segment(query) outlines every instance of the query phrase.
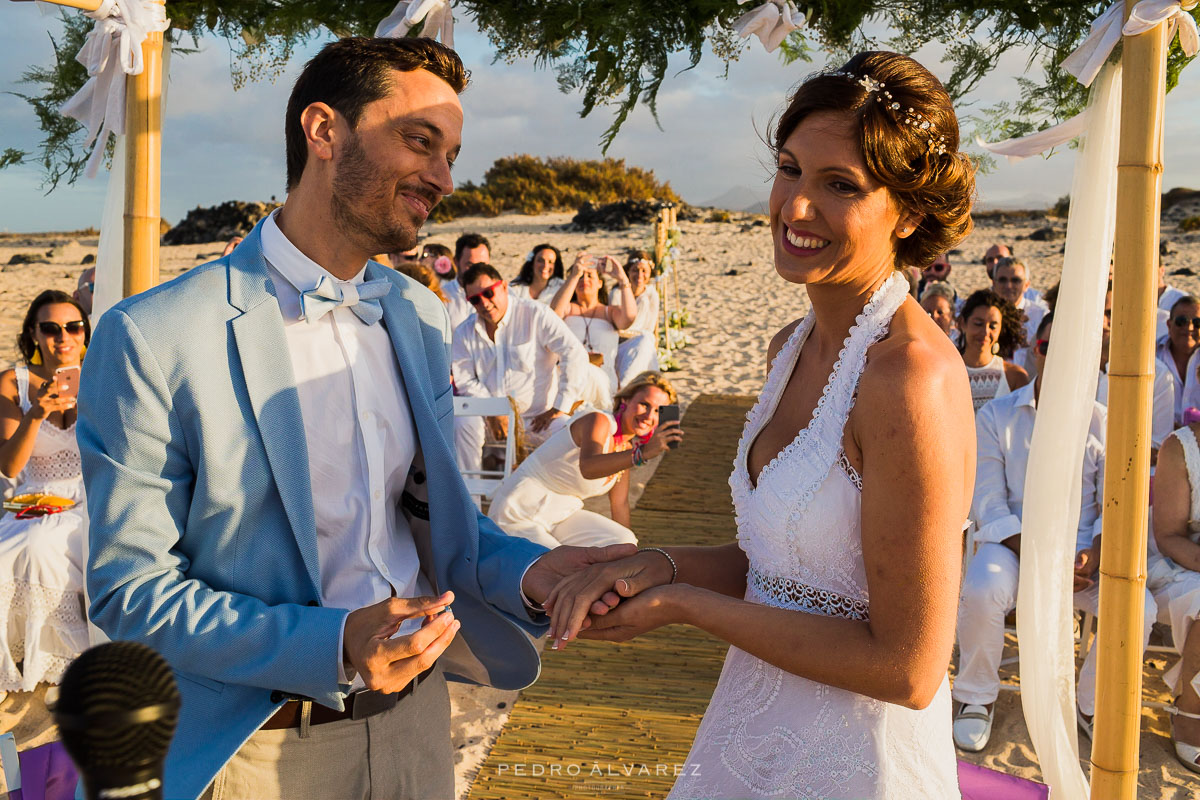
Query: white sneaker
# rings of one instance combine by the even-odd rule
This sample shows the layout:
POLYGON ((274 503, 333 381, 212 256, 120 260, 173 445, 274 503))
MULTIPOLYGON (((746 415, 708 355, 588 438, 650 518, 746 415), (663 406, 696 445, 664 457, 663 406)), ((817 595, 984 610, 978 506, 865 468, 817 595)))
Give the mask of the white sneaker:
POLYGON ((954 743, 959 749, 969 752, 978 752, 984 749, 989 741, 992 728, 994 710, 988 710, 984 705, 963 704, 954 719, 952 729, 954 743))

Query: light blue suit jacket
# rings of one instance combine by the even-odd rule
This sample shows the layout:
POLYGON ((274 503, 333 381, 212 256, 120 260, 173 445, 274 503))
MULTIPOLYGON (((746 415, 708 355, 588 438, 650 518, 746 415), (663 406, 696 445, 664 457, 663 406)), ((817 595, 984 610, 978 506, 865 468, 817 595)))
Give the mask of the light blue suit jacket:
MULTIPOLYGON (((318 551, 304 429, 281 315, 261 247, 260 224, 230 256, 193 269, 169 283, 123 301, 105 314, 92 337, 81 381, 78 433, 90 513, 89 615, 112 639, 141 641, 163 654, 175 670, 184 702, 166 768, 166 797, 195 798, 252 733, 283 703, 282 693, 299 694, 340 710, 348 686, 338 683, 339 638, 347 609, 321 608, 318 551)), ((518 592, 520 575, 544 548, 504 533, 474 508, 453 458, 448 318, 442 303, 428 290, 404 276, 371 262, 366 279, 388 278, 395 286, 383 299, 383 321, 392 341, 420 445, 402 504, 420 555, 422 571, 437 592, 453 590, 460 635, 440 660, 450 677, 514 690, 535 681, 540 663, 530 638, 546 628, 531 621, 518 592)), ((348 414, 324 424, 353 425, 348 414)))

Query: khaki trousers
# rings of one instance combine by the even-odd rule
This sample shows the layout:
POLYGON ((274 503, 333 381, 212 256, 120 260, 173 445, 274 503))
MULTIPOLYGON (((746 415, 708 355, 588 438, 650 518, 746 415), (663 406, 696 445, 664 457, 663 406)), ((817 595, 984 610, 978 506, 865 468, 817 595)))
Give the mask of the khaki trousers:
POLYGON ((299 729, 257 731, 216 776, 200 800, 446 800, 455 798, 448 690, 442 672, 438 668, 391 710, 360 720, 344 720, 309 727, 307 738, 301 738, 299 729))

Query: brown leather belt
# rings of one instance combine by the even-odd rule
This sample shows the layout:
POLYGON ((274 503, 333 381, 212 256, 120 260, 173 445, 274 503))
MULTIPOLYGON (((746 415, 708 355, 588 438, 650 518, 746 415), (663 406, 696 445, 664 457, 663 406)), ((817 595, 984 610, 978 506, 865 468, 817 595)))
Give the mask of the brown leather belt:
MULTIPOLYGON (((310 725, 319 725, 349 719, 363 719, 390 709, 412 693, 417 685, 431 674, 434 668, 430 668, 419 675, 399 692, 388 694, 375 691, 362 691, 351 694, 345 699, 343 711, 338 711, 315 702, 311 702, 310 725)), ((289 700, 271 717, 261 726, 260 730, 271 730, 299 728, 301 723, 302 700, 289 700)))

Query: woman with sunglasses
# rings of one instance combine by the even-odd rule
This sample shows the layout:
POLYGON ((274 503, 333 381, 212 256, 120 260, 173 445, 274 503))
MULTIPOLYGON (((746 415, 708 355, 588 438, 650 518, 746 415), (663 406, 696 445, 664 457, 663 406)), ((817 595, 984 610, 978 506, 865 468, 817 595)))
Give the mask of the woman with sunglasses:
POLYGON ((958 347, 965 364, 970 382, 974 410, 978 412, 982 406, 994 398, 1004 396, 1028 383, 1030 378, 1023 368, 1008 361, 1016 350, 1025 346, 1024 329, 1021 313, 1012 304, 990 289, 975 291, 964 303, 958 321, 960 336, 958 347))
POLYGON ((577 413, 567 424, 557 430, 499 485, 487 514, 509 535, 519 536, 551 548, 564 544, 578 546, 601 546, 638 542, 630 528, 628 471, 665 452, 672 442, 681 441, 682 433, 677 420, 658 424, 660 407, 678 402, 676 392, 669 382, 658 372, 647 372, 637 376, 613 396, 613 414, 588 408, 577 413), (584 509, 584 500, 608 494, 612 519, 584 509))
POLYGON ((1174 378, 1174 425, 1179 428, 1183 423, 1184 396, 1194 394, 1197 380, 1194 370, 1193 355, 1200 344, 1200 298, 1185 294, 1174 302, 1170 308, 1166 328, 1166 337, 1158 341, 1156 357, 1168 367, 1174 378))
POLYGON ((73 501, 76 505, 58 513, 50 503, 0 517, 0 619, 7 623, 0 626, 0 692, 34 690, 39 682, 57 684, 70 661, 88 646, 88 632, 83 603, 84 496, 79 451, 75 437, 75 394, 64 389, 65 374, 79 369, 90 337, 90 324, 80 305, 63 291, 44 291, 34 299, 25 317, 17 345, 25 363, 0 374, 0 472, 19 481, 16 495, 47 494, 73 501))
POLYGON ((539 301, 549 305, 555 297, 564 280, 561 252, 550 243, 542 243, 534 247, 527 256, 518 276, 509 285, 509 292, 511 296, 539 301))

